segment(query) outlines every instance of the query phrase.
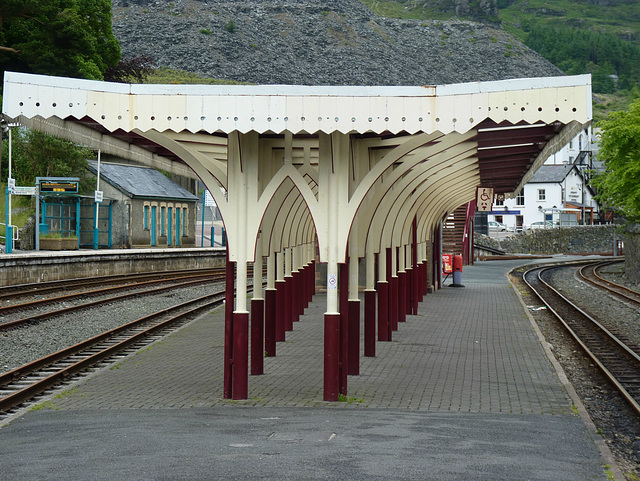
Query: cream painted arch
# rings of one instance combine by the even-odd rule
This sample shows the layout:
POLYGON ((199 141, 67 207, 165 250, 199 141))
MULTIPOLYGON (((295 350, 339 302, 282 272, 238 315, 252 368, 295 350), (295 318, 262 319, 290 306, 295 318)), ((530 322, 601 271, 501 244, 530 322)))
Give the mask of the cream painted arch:
MULTIPOLYGON (((365 203, 368 208, 364 212, 362 223, 370 226, 364 242, 376 252, 380 252, 383 247, 390 245, 390 237, 383 241, 383 234, 389 215, 389 211, 393 206, 396 197, 390 194, 389 190, 399 188, 398 180, 410 170, 400 167, 392 172, 389 178, 384 181, 388 183, 386 191, 379 197, 365 203), (373 227, 374 232, 379 232, 379 239, 377 243, 371 235, 373 227)), ((441 147, 455 148, 455 154, 451 158, 451 153, 446 150, 436 150, 439 144, 429 147, 425 154, 430 155, 424 160, 420 160, 417 164, 420 169, 414 168, 414 177, 420 177, 426 173, 431 174, 432 170, 447 167, 464 158, 468 157, 470 153, 475 154, 475 143, 465 143, 451 146, 446 145, 441 147)), ((408 182, 412 181, 412 178, 408 178, 408 182)))
MULTIPOLYGON (((395 202, 393 202, 386 218, 391 221, 384 224, 381 241, 381 245, 395 247, 403 245, 402 238, 402 228, 408 214, 407 198, 411 195, 412 189, 407 189, 405 195, 397 194, 395 202), (400 228, 396 227, 399 223, 400 228)), ((459 190, 464 184, 460 184, 460 179, 458 173, 459 168, 454 161, 452 164, 457 169, 453 172, 448 172, 433 189, 434 195, 441 189, 446 192, 453 190, 459 190)), ((443 199, 447 196, 439 196, 433 199, 434 203, 443 204, 443 199)))

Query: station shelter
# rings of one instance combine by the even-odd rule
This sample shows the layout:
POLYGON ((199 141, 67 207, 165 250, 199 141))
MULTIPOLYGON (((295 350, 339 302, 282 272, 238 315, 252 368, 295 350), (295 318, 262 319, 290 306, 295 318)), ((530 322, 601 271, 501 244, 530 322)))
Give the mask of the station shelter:
POLYGON ((441 286, 442 224, 461 205, 468 221, 473 217, 478 189, 491 189, 494 194, 516 195, 541 164, 587 126, 592 120, 590 76, 520 79, 437 86, 358 86, 170 85, 129 85, 5 72, 3 114, 12 121, 130 160, 189 177, 195 174, 212 193, 223 218, 228 240, 228 266, 226 316, 224 397, 246 399, 250 374, 261 374, 263 354, 272 355, 315 290, 315 267, 317 262, 326 264, 326 298, 324 352, 324 400, 334 401, 347 393, 348 375, 359 375, 360 329, 364 329, 364 356, 375 356, 376 341, 390 341, 404 315, 415 313, 425 293, 441 286), (261 272, 266 263, 266 290, 256 284, 250 304, 247 299, 249 271, 261 272), (364 319, 360 319, 359 280, 360 258, 365 269, 364 319))

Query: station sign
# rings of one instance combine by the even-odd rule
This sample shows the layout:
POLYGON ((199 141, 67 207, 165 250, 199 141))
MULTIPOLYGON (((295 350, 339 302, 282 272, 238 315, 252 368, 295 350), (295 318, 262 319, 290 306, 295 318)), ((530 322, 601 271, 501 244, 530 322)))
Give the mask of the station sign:
POLYGON ((94 191, 94 201, 97 203, 102 203, 103 201, 103 191, 99 191, 98 190, 94 191))
POLYGON ((35 186, 31 187, 32 186, 15 186, 10 193, 14 195, 36 196, 36 188, 35 186))
POLYGON ((491 211, 493 202, 494 192, 493 188, 489 187, 477 187, 476 199, 477 209, 478 211, 483 212, 491 211))
POLYGON ((78 181, 53 181, 41 180, 39 185, 40 189, 40 193, 78 193, 78 181))

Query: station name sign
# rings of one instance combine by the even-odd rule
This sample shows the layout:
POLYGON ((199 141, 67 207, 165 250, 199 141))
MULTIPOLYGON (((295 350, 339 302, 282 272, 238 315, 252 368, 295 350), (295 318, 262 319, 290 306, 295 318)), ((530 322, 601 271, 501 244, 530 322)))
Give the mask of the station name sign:
POLYGON ((42 180, 40 182, 39 189, 40 193, 78 193, 78 181, 48 181, 42 180))

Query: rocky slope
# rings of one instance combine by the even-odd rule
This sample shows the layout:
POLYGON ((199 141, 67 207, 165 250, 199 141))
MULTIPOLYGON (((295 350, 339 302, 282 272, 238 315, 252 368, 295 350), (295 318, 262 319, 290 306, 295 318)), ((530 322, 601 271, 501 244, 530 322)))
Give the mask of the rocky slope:
POLYGON ((149 55, 161 66, 190 71, 212 77, 261 84, 346 85, 427 85, 517 78, 562 75, 557 68, 501 30, 487 25, 462 21, 433 21, 386 19, 377 16, 357 0, 303 0, 299 1, 267 0, 113 0, 113 28, 125 57, 149 55))

